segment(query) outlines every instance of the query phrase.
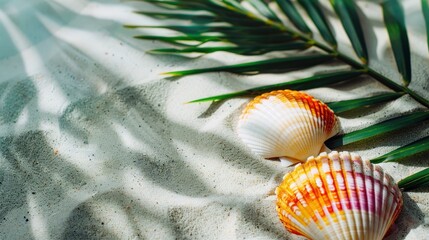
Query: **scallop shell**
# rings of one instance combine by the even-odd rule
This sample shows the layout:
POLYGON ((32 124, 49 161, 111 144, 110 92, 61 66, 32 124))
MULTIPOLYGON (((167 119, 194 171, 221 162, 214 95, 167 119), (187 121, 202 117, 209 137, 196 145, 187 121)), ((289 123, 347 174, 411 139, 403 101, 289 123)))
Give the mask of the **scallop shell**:
POLYGON ((316 158, 310 157, 306 163, 298 165, 291 173, 286 174, 283 181, 276 190, 277 198, 277 211, 283 224, 290 232, 304 236, 310 239, 339 239, 343 240, 352 239, 363 239, 367 240, 382 239, 399 214, 403 204, 402 195, 398 187, 394 182, 391 176, 384 172, 381 167, 372 164, 368 161, 362 161, 358 155, 351 155, 347 152, 334 152, 328 154, 322 153, 316 158))
POLYGON ((280 90, 260 95, 248 104, 241 114, 238 125, 238 134, 246 145, 255 153, 265 158, 269 158, 284 157, 291 160, 304 162, 309 156, 318 154, 324 146, 325 141, 339 132, 339 122, 334 113, 327 105, 307 94, 303 92, 290 90, 280 90))

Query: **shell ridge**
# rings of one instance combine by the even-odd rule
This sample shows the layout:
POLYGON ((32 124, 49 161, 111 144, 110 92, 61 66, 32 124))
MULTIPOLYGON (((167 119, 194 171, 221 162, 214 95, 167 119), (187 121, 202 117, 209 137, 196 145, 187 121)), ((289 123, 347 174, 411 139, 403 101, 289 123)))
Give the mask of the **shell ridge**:
MULTIPOLYGON (((388 192, 390 197, 389 199, 389 203, 394 206, 394 207, 390 209, 388 217, 386 220, 387 220, 389 226, 393 224, 393 223, 396 218, 394 218, 395 214, 396 207, 398 204, 395 200, 397 195, 396 192, 391 186, 395 185, 394 179, 387 175, 386 176, 389 181, 389 189, 390 191, 388 192)), ((385 235, 387 233, 390 227, 387 227, 385 231, 385 235)))
POLYGON ((302 123, 301 127, 306 134, 305 140, 303 139, 301 148, 300 155, 304 156, 313 155, 318 155, 317 142, 315 145, 313 140, 315 135, 315 131, 317 131, 315 124, 314 126, 314 121, 313 116, 311 112, 310 104, 307 100, 308 96, 309 95, 302 93, 296 95, 294 104, 298 109, 302 109, 302 113, 299 117, 302 123), (307 122, 309 124, 303 124, 307 122))
POLYGON ((287 197, 292 198, 288 206, 281 207, 286 203, 284 202, 277 202, 277 206, 279 215, 281 220, 287 229, 292 232, 301 235, 305 234, 306 231, 304 230, 306 226, 303 221, 299 221, 298 214, 295 210, 298 208, 299 202, 297 202, 295 197, 296 195, 294 189, 297 185, 291 173, 290 173, 284 177, 287 184, 282 185, 276 189, 278 196, 281 196, 281 198, 287 197), (289 195, 285 194, 289 191, 289 195), (279 209, 282 210, 283 211, 279 211, 279 209))
MULTIPOLYGON (((313 111, 316 106, 314 105, 312 101, 310 101, 306 98, 304 98, 303 101, 306 101, 306 108, 309 113, 306 117, 308 122, 311 123, 310 129, 311 135, 312 133, 313 138, 309 139, 308 143, 306 143, 310 146, 318 146, 319 143, 320 145, 320 126, 318 122, 318 118, 314 116, 314 111, 313 111)), ((315 153, 315 152, 310 153, 313 155, 316 155, 320 152, 315 153)), ((320 150, 320 148, 316 150, 320 150)))
MULTIPOLYGON (((356 230, 355 232, 353 228, 350 227, 357 225, 355 223, 355 218, 353 212, 352 214, 352 210, 351 201, 350 200, 352 196, 349 190, 348 178, 350 173, 351 172, 346 170, 350 170, 350 169, 345 162, 344 158, 339 157, 338 152, 335 151, 331 153, 336 155, 337 159, 338 158, 340 165, 340 169, 342 173, 344 183, 343 198, 345 199, 344 204, 344 208, 346 212, 345 214, 347 221, 347 229, 349 233, 349 238, 355 240, 353 239, 357 239, 356 230)), ((350 166, 350 162, 348 160, 348 166, 350 166)))
POLYGON ((360 198, 359 189, 357 180, 356 167, 357 163, 353 161, 350 160, 350 155, 347 156, 347 161, 351 162, 350 163, 351 169, 351 175, 350 179, 351 179, 350 183, 352 184, 351 194, 353 195, 352 200, 353 198, 352 205, 352 210, 356 225, 355 226, 355 230, 357 234, 358 239, 362 239, 363 238, 362 233, 362 219, 361 215, 356 211, 360 208, 359 204, 360 198))
POLYGON ((338 229, 337 239, 346 239, 345 233, 346 234, 347 233, 343 221, 343 214, 340 214, 344 211, 341 205, 341 201, 339 196, 337 193, 338 189, 339 189, 337 184, 336 183, 336 176, 335 174, 336 172, 333 165, 334 159, 331 159, 330 155, 326 160, 327 170, 326 168, 324 172, 326 181, 329 188, 328 195, 330 202, 335 203, 331 205, 333 210, 332 215, 332 216, 336 226, 338 229))
MULTIPOLYGON (((316 104, 315 105, 313 101, 306 99, 308 102, 307 101, 308 110, 311 114, 308 115, 308 120, 312 125, 311 132, 314 137, 308 142, 309 146, 314 146, 320 148, 315 150, 316 151, 320 151, 321 148, 324 143, 323 128, 320 123, 319 118, 314 113, 314 109, 318 108, 320 106, 316 104)), ((317 155, 321 152, 312 152, 312 154, 317 155)))
POLYGON ((386 181, 387 177, 386 174, 383 174, 383 186, 382 193, 383 197, 382 210, 383 215, 380 215, 381 228, 379 232, 381 234, 378 236, 381 236, 385 234, 387 230, 386 224, 388 223, 389 219, 385 217, 387 213, 388 204, 387 204, 389 196, 388 191, 389 185, 388 187, 388 182, 386 181))
MULTIPOLYGON (((337 235, 332 225, 333 220, 331 216, 332 206, 329 201, 327 194, 327 186, 324 180, 324 176, 321 170, 323 166, 319 159, 314 161, 314 166, 311 172, 312 176, 310 181, 312 181, 318 195, 319 196, 315 202, 316 205, 317 203, 320 207, 319 213, 320 211, 323 215, 322 217, 323 227, 327 233, 331 234, 333 232, 337 235)), ((324 239, 330 236, 323 236, 324 239)))
MULTIPOLYGON (((297 199, 301 207, 300 210, 307 214, 313 219, 315 224, 317 228, 315 229, 320 229, 322 228, 321 223, 323 223, 323 217, 316 213, 314 216, 309 212, 306 208, 302 207, 305 203, 303 200, 305 199, 297 199)), ((310 238, 314 238, 318 236, 319 235, 317 231, 315 232, 311 230, 316 230, 313 228, 308 228, 308 226, 306 227, 309 229, 307 233, 309 235, 302 235, 310 238)), ((293 174, 291 176, 294 182, 298 184, 302 181, 300 177, 299 178, 299 174, 293 174)), ((296 169, 297 173, 302 173, 303 170, 304 172, 304 166, 300 165, 296 167, 296 169)), ((302 192, 300 188, 296 187, 295 196, 297 197, 297 192, 299 192, 302 196, 302 192)))
MULTIPOLYGON (((263 121, 251 122, 247 124, 246 128, 241 128, 241 132, 240 130, 239 133, 242 137, 244 142, 252 148, 256 153, 261 155, 261 156, 266 158, 277 157, 269 154, 270 152, 274 152, 271 146, 276 146, 283 141, 281 141, 278 136, 274 135, 266 135, 267 129, 271 131, 275 131, 275 127, 279 124, 282 124, 277 121, 276 120, 275 124, 265 124, 270 118, 266 116, 270 114, 266 109, 262 109, 261 111, 257 111, 250 117, 258 119, 258 117, 263 121), (257 141, 262 140, 264 141, 257 141)), ((256 110, 259 106, 255 106, 256 110)))
MULTIPOLYGON (((281 221, 287 229, 293 233, 297 234, 301 233, 300 232, 298 227, 294 227, 292 224, 285 220, 285 218, 288 218, 288 219, 292 221, 294 219, 289 219, 288 214, 294 215, 291 204, 287 205, 286 204, 287 193, 289 192, 290 197, 294 195, 293 191, 289 188, 291 184, 283 184, 279 186, 275 189, 277 196, 281 198, 281 199, 285 201, 277 201, 277 205, 276 208, 279 215, 281 221)), ((284 176, 285 181, 290 178, 290 173, 284 176)), ((296 223, 297 226, 300 223, 296 223)))
POLYGON ((386 226, 383 230, 383 235, 384 235, 388 232, 389 228, 388 226, 390 226, 392 222, 393 224, 392 217, 393 216, 392 211, 395 209, 391 209, 391 210, 387 207, 392 206, 393 202, 394 203, 393 199, 394 195, 392 193, 389 189, 391 188, 391 182, 388 176, 386 174, 385 178, 387 183, 386 192, 388 197, 386 199, 386 204, 387 212, 386 210, 384 216, 384 220, 387 224, 386 226))
MULTIPOLYGON (((296 104, 291 104, 291 113, 294 117, 293 122, 291 125, 294 125, 294 127, 291 127, 291 133, 294 132, 299 132, 304 130, 301 123, 303 122, 303 117, 306 113, 296 104)), ((302 138, 299 138, 291 139, 291 141, 296 142, 296 146, 295 150, 293 154, 297 156, 299 158, 303 158, 299 155, 301 155, 301 153, 305 147, 307 139, 306 135, 304 133, 302 138)))
POLYGON ((367 196, 368 219, 369 223, 369 228, 373 231, 367 231, 370 233, 369 238, 370 239, 376 239, 376 234, 377 234, 374 230, 374 225, 375 217, 374 219, 375 212, 375 208, 374 204, 375 204, 374 196, 375 196, 373 187, 374 185, 373 166, 370 162, 365 160, 364 162, 363 160, 365 172, 365 188, 367 196))
MULTIPOLYGON (((255 137, 247 141, 249 146, 255 146, 251 143, 259 142, 264 147, 265 151, 260 153, 263 157, 268 158, 283 156, 289 157, 297 154, 291 150, 296 148, 297 150, 296 141, 288 141, 288 149, 284 149, 283 144, 288 139, 284 139, 296 129, 288 128, 286 124, 291 124, 290 121, 281 121, 281 117, 269 116, 273 113, 281 112, 286 113, 294 110, 289 108, 287 108, 282 105, 279 105, 279 100, 273 100, 272 97, 267 99, 278 103, 270 105, 271 104, 264 105, 265 107, 254 113, 253 118, 258 118, 264 121, 258 121, 256 125, 249 124, 248 132, 253 133, 255 137), (275 132, 279 129, 283 130, 276 134, 267 135, 266 132, 275 132), (265 130, 260 127, 261 131, 255 131, 252 129, 258 129, 256 126, 261 126, 268 129, 265 130), (267 124, 271 118, 276 120, 271 124, 267 124), (258 141, 258 134, 260 140, 267 139, 263 141, 258 141), (280 110, 276 110, 277 108, 281 108, 280 110), (270 148, 266 146, 272 146, 270 148), (284 153, 288 151, 290 153, 284 153), (268 154, 271 152, 272 154, 268 154)), ((259 106, 255 106, 255 109, 259 109, 259 106)), ((241 134, 242 136, 246 136, 245 134, 241 134)))
MULTIPOLYGON (((306 146, 311 146, 309 143, 307 136, 311 136, 312 134, 311 130, 312 128, 309 124, 305 124, 306 122, 311 124, 311 122, 307 121, 308 119, 308 115, 309 115, 307 106, 299 99, 295 98, 294 107, 296 107, 294 111, 298 112, 297 117, 300 121, 299 120, 300 124, 299 125, 303 133, 306 137, 301 139, 302 140, 300 146, 300 154, 302 154, 302 152, 306 150, 306 146), (297 111, 300 109, 302 111, 297 111)), ((314 154, 312 150, 308 148, 308 151, 307 151, 309 155, 313 155, 314 154)))
POLYGON ((388 209, 390 210, 388 215, 386 215, 386 219, 385 220, 387 223, 386 227, 384 233, 385 234, 388 232, 389 228, 387 226, 391 226, 398 216, 402 207, 402 199, 399 191, 395 188, 392 189, 391 186, 396 184, 395 183, 393 179, 393 178, 386 174, 385 178, 389 185, 387 193, 389 194, 388 202, 388 206, 393 205, 393 207, 388 209), (394 200, 398 198, 398 201, 394 200))
MULTIPOLYGON (((312 159, 308 161, 308 166, 306 163, 306 167, 303 168, 304 172, 305 170, 305 174, 309 180, 310 184, 309 185, 314 194, 314 198, 310 199, 312 200, 309 205, 312 211, 317 219, 319 223, 318 225, 319 229, 325 229, 329 228, 328 222, 326 221, 327 215, 323 208, 323 204, 324 203, 320 202, 321 197, 320 196, 321 194, 319 190, 316 186, 315 176, 317 176, 315 172, 319 173, 319 169, 318 168, 316 159, 312 159), (322 210, 323 211, 319 211, 318 209, 322 210)), ((320 231, 317 231, 313 233, 313 239, 325 238, 328 236, 322 235, 320 231)))
MULTIPOLYGON (((330 169, 331 174, 333 179, 333 183, 335 191, 330 191, 331 198, 335 203, 335 212, 338 223, 339 221, 340 234, 339 239, 346 239, 348 238, 347 234, 349 233, 347 224, 345 222, 344 208, 343 208, 341 195, 340 191, 340 187, 338 183, 338 179, 342 178, 341 177, 337 172, 334 165, 336 161, 335 159, 332 159, 332 161, 329 161, 330 169)), ((331 158, 331 155, 328 157, 331 158)))
POLYGON ((307 106, 304 102, 300 101, 296 101, 295 106, 296 104, 296 112, 299 108, 301 110, 300 114, 296 115, 299 117, 300 121, 300 127, 303 131, 306 137, 305 138, 301 138, 301 144, 300 148, 299 155, 318 155, 318 151, 317 154, 314 149, 318 147, 311 143, 313 143, 313 142, 311 137, 308 136, 314 136, 314 131, 315 127, 313 124, 313 120, 311 115, 307 106), (310 124, 305 124, 305 123, 309 123, 310 124))
MULTIPOLYGON (((260 110, 254 113, 254 118, 259 117, 260 119, 259 126, 264 126, 264 128, 268 128, 268 130, 260 127, 258 128, 259 130, 260 137, 264 137, 260 139, 265 139, 268 141, 260 141, 266 146, 270 146, 270 144, 274 145, 274 149, 278 148, 278 143, 279 145, 282 141, 282 135, 267 134, 267 132, 271 132, 275 131, 278 126, 283 124, 281 122, 277 121, 270 124, 266 124, 272 119, 278 119, 277 117, 271 116, 273 112, 277 112, 275 110, 269 111, 267 111, 271 108, 272 108, 269 104, 270 108, 265 109, 258 106, 258 110, 260 110)), ((268 157, 273 157, 266 153, 265 155, 268 157)), ((254 128, 250 128, 250 132, 252 132, 254 128)), ((256 135, 255 138, 258 139, 258 135, 256 135)))
POLYGON ((359 199, 359 206, 361 221, 361 232, 365 232, 367 228, 368 227, 364 224, 368 221, 368 210, 366 202, 368 200, 366 192, 365 172, 363 162, 361 159, 352 159, 352 161, 356 163, 357 169, 358 170, 354 173, 357 175, 357 179, 359 180, 357 187, 359 199))
MULTIPOLYGON (((323 143, 321 147, 321 149, 324 145, 324 142, 328 139, 330 138, 331 133, 330 131, 334 130, 332 127, 332 122, 330 121, 336 121, 336 117, 332 110, 325 104, 314 104, 316 109, 320 113, 317 118, 317 120, 320 126, 318 127, 323 131, 319 131, 318 136, 319 134, 319 139, 321 139, 323 143)), ((317 103, 321 102, 317 100, 316 101, 317 103)), ((339 131, 337 130, 335 134, 334 135, 339 131)))
POLYGON ((322 201, 323 199, 322 195, 323 195, 317 185, 316 179, 322 180, 320 179, 320 175, 319 168, 317 163, 318 162, 313 159, 308 161, 308 164, 306 169, 306 174, 311 184, 315 197, 311 203, 311 208, 313 213, 317 213, 320 217, 321 228, 329 228, 329 227, 325 219, 326 219, 326 212, 322 210, 322 215, 320 215, 320 211, 316 209, 320 209, 323 210, 323 206, 326 204, 322 201))
POLYGON ((343 231, 342 230, 343 235, 343 239, 348 239, 352 238, 351 233, 349 226, 348 212, 349 206, 348 202, 347 193, 345 192, 344 177, 342 169, 342 164, 339 157, 337 152, 333 152, 328 155, 331 160, 331 167, 333 175, 337 198, 341 208, 341 210, 339 213, 339 217, 341 218, 340 223, 342 223, 343 231))
MULTIPOLYGON (((267 154, 272 151, 272 148, 269 147, 275 145, 280 141, 275 136, 266 134, 267 132, 274 131, 278 121, 273 124, 265 124, 271 119, 278 119, 270 117, 271 113, 268 108, 260 108, 259 105, 255 105, 252 109, 248 111, 247 124, 243 127, 244 124, 241 124, 239 133, 246 144, 253 147, 255 146, 259 146, 259 148, 253 150, 258 154, 262 155, 262 157, 272 157, 267 154), (242 136, 252 136, 250 139, 242 136)), ((264 98, 260 100, 263 104, 267 99, 264 98)))
MULTIPOLYGON (((382 169, 377 165, 375 165, 374 168, 377 175, 375 176, 376 184, 374 184, 374 192, 380 194, 375 194, 375 213, 377 217, 376 219, 377 219, 375 226, 375 232, 379 233, 380 232, 382 231, 382 227, 384 222, 382 218, 382 215, 383 211, 382 207, 383 202, 382 202, 384 195, 382 190, 383 186, 382 182, 383 182, 384 173, 382 169), (378 195, 381 194, 381 196, 378 195)), ((379 238, 378 234, 376 237, 379 238)))
MULTIPOLYGON (((323 237, 324 239, 325 237, 320 230, 327 227, 326 214, 326 212, 321 208, 322 206, 320 205, 319 198, 316 197, 313 201, 308 202, 308 206, 312 211, 314 216, 313 219, 317 219, 317 223, 318 230, 313 232, 312 233, 312 238, 315 239, 323 237), (317 209, 322 209, 322 211, 318 211, 317 209), (319 208, 316 207, 318 206, 319 208)), ((313 190, 314 190, 313 186, 315 186, 313 183, 313 176, 311 169, 309 169, 312 163, 316 165, 317 163, 314 159, 313 160, 309 160, 311 161, 310 165, 306 165, 302 167, 302 169, 305 175, 309 182, 308 186, 313 190)), ((309 199, 308 197, 305 199, 309 199)))

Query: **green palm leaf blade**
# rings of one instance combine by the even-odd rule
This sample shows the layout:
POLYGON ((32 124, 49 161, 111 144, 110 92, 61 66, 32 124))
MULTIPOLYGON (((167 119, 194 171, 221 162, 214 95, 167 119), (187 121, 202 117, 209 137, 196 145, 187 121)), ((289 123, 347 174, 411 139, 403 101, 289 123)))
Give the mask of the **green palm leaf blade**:
POLYGON ((405 191, 409 191, 420 187, 427 186, 429 185, 429 168, 427 168, 407 177, 403 179, 398 182, 398 186, 399 188, 404 190, 405 191))
POLYGON ((367 49, 364 36, 358 15, 356 11, 357 7, 353 0, 330 0, 331 3, 337 14, 341 20, 343 26, 348 36, 357 55, 365 65, 368 61, 368 56, 367 49))
POLYGON ((224 100, 239 97, 257 95, 267 92, 277 90, 291 89, 292 90, 303 90, 325 86, 331 84, 336 83, 354 78, 362 74, 362 71, 351 70, 347 70, 349 71, 344 71, 317 75, 310 77, 287 82, 269 85, 263 86, 235 92, 214 96, 198 99, 188 102, 193 103, 224 100))
POLYGON ((310 35, 312 34, 310 29, 307 25, 302 17, 290 0, 276 0, 277 3, 283 12, 297 29, 306 34, 310 35))
POLYGON ((255 35, 262 34, 277 34, 282 33, 278 29, 267 26, 254 28, 256 27, 232 26, 218 26, 196 25, 191 26, 171 25, 160 26, 138 25, 124 25, 125 28, 153 28, 168 29, 184 33, 184 34, 189 35, 199 34, 211 32, 219 33, 232 34, 239 34, 237 33, 246 34, 257 34, 255 35))
POLYGON ((219 35, 215 36, 201 35, 171 36, 142 35, 136 36, 133 37, 137 39, 152 40, 157 40, 177 44, 184 41, 194 41, 202 43, 209 42, 228 42, 235 43, 239 45, 243 45, 256 44, 262 41, 266 44, 270 44, 283 43, 289 42, 296 39, 290 35, 284 34, 279 34, 261 35, 263 36, 255 35, 250 35, 245 38, 241 35, 237 34, 229 34, 227 35, 219 35))
POLYGON ((356 142, 373 137, 379 135, 383 134, 407 127, 407 126, 414 125, 425 120, 429 119, 429 111, 423 111, 421 112, 416 112, 412 113, 402 116, 387 120, 383 122, 352 132, 343 135, 339 135, 332 138, 326 141, 327 147, 333 149, 338 147, 356 142))
MULTIPOLYGON (((262 21, 258 21, 257 22, 255 18, 251 18, 247 15, 234 9, 230 9, 224 6, 214 5, 210 2, 206 2, 204 6, 202 3, 192 3, 190 2, 182 3, 173 2, 168 4, 174 5, 173 10, 190 10, 194 11, 199 10, 209 11, 211 15, 207 14, 195 14, 173 13, 156 12, 140 11, 136 11, 135 13, 149 16, 154 18, 161 19, 173 19, 186 20, 202 24, 208 24, 214 22, 227 22, 233 25, 255 26, 264 25, 266 24, 262 21)), ((173 7, 166 7, 170 10, 173 7)))
POLYGON ((281 22, 281 21, 277 16, 268 6, 264 1, 260 0, 247 0, 250 4, 254 6, 255 10, 256 8, 260 14, 270 20, 274 22, 281 22))
POLYGON ((410 84, 411 78, 411 60, 409 42, 406 29, 405 23, 405 19, 403 10, 401 6, 397 0, 390 0, 382 2, 383 15, 385 24, 388 31, 389 36, 396 63, 399 71, 401 74, 406 85, 410 84))
POLYGON ((393 151, 379 157, 375 158, 371 160, 372 163, 391 162, 396 162, 403 158, 419 153, 429 151, 429 136, 413 142, 407 145, 401 147, 393 151))
POLYGON ((384 102, 393 100, 399 98, 399 97, 404 95, 404 93, 398 93, 394 92, 396 93, 387 93, 374 96, 371 97, 363 98, 348 100, 334 102, 328 103, 327 104, 336 114, 352 110, 358 108, 373 105, 384 102))
POLYGON ((180 1, 158 0, 140 0, 138 1, 148 2, 164 8, 171 9, 190 10, 194 11, 198 10, 209 11, 218 11, 226 8, 222 6, 220 2, 218 1, 213 1, 209 0, 205 1, 194 1, 192 0, 180 1))
POLYGON ((335 37, 334 37, 332 32, 324 15, 319 4, 318 0, 298 0, 298 1, 303 7, 305 9, 309 16, 312 20, 322 36, 325 40, 327 42, 333 46, 335 49, 337 45, 337 43, 335 37))
POLYGON ((228 7, 229 5, 229 9, 231 9, 231 8, 236 11, 246 12, 247 11, 238 1, 234 0, 223 0, 222 2, 226 4, 228 7))
POLYGON ((171 13, 153 12, 139 11, 135 11, 135 13, 143 15, 152 17, 158 19, 173 19, 186 20, 198 23, 205 24, 219 21, 219 20, 216 16, 199 14, 191 14, 171 13))
POLYGON ((427 40, 428 48, 429 46, 429 4, 428 0, 421 0, 422 5, 422 9, 425 21, 426 28, 427 40))
POLYGON ((242 55, 258 55, 273 51, 298 50, 302 50, 312 46, 307 43, 301 42, 293 42, 291 43, 282 44, 266 45, 251 45, 240 47, 242 46, 234 47, 230 46, 220 47, 191 47, 182 49, 170 48, 155 49, 148 51, 148 53, 157 54, 175 54, 198 53, 211 53, 220 51, 224 51, 242 55))
POLYGON ((222 2, 218 1, 175 1, 153 0, 140 0, 142 1, 149 2, 163 8, 178 10, 205 11, 215 15, 219 20, 223 20, 234 24, 235 25, 250 25, 252 26, 264 24, 262 21, 256 21, 255 17, 250 17, 248 12, 240 4, 235 1, 230 1, 232 0, 222 2))
POLYGON ((167 36, 147 35, 137 35, 139 36, 134 36, 134 38, 144 40, 156 40, 173 44, 189 46, 193 46, 190 44, 181 43, 184 42, 194 41, 198 42, 197 46, 198 45, 205 42, 216 41, 214 42, 226 41, 218 37, 206 36, 196 36, 198 35, 192 36, 167 36))
POLYGON ((333 59, 333 56, 329 55, 309 55, 305 56, 301 56, 282 58, 278 58, 266 60, 243 63, 240 64, 228 65, 217 67, 205 68, 188 70, 168 72, 163 74, 172 76, 173 77, 179 77, 196 74, 202 73, 222 71, 227 72, 242 74, 254 74, 264 72, 284 72, 296 69, 301 69, 319 64, 333 59))
POLYGON ((194 8, 196 10, 203 10, 199 8, 197 7, 202 7, 201 4, 196 3, 196 4, 192 1, 185 2, 183 1, 179 1, 159 0, 139 0, 137 1, 147 2, 158 6, 163 8, 172 9, 190 9, 194 8))

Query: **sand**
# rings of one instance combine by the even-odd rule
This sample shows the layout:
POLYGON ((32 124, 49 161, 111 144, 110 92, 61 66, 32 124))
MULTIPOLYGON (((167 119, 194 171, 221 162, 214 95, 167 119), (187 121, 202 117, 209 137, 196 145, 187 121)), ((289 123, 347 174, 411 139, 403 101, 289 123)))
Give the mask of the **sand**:
MULTIPOLYGON (((235 99, 220 103, 183 104, 193 99, 306 76, 326 68, 317 68, 285 74, 263 74, 255 76, 241 76, 225 73, 210 73, 173 80, 162 79, 161 72, 233 63, 282 55, 284 53, 271 53, 261 57, 245 57, 218 52, 198 59, 149 55, 144 51, 168 45, 154 41, 141 41, 131 38, 139 31, 121 28, 123 23, 160 25, 159 21, 130 13, 134 10, 155 9, 145 3, 127 3, 110 0, 55 0, 16 0, 0 2, 0 167, 0 239, 303 239, 287 232, 277 218, 273 191, 285 173, 293 169, 283 167, 276 161, 267 161, 252 154, 236 135, 236 124, 240 112, 249 99, 235 99)), ((388 239, 429 239, 429 212, 428 187, 404 194, 404 208, 388 239)), ((405 2, 413 57, 414 77, 411 87, 429 99, 427 61, 429 57, 418 0, 405 2)), ((361 1, 360 5, 372 21, 367 30, 368 40, 377 37, 376 46, 371 46, 370 51, 373 66, 389 76, 399 80, 380 17, 380 10, 371 3, 361 1)), ((421 107, 411 99, 405 96, 391 103, 340 116, 342 131, 348 132, 421 107)), ((368 160, 429 134, 429 128, 426 122, 397 133, 339 149, 357 152, 368 160)), ((389 90, 375 81, 363 77, 350 84, 341 84, 307 91, 324 101, 332 101, 362 97, 389 90)), ((398 180, 426 167, 428 162, 426 153, 399 163, 380 164, 398 180)), ((347 51, 347 42, 344 37, 340 45, 347 51)), ((344 34, 338 26, 338 35, 344 34)))

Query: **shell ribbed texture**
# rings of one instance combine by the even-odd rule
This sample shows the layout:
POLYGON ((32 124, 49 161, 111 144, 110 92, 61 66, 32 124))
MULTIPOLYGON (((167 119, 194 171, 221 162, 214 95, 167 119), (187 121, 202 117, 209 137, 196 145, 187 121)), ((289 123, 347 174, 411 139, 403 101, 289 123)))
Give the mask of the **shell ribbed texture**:
POLYGON ((327 139, 338 133, 339 129, 339 125, 336 117, 332 110, 325 104, 303 92, 288 90, 280 90, 264 94, 257 97, 247 105, 240 117, 238 128, 238 134, 246 145, 255 153, 265 158, 286 157, 292 158, 297 160, 304 161, 310 156, 318 154, 324 143, 327 139))
POLYGON ((402 195, 398 187, 390 176, 382 170, 382 168, 367 161, 362 161, 359 156, 343 152, 339 153, 334 151, 329 154, 322 153, 316 158, 310 157, 305 164, 300 164, 290 173, 286 174, 283 181, 276 190, 277 198, 277 210, 281 221, 290 232, 304 236, 308 238, 317 240, 321 239, 356 240, 381 240, 400 213, 403 204, 402 195))

